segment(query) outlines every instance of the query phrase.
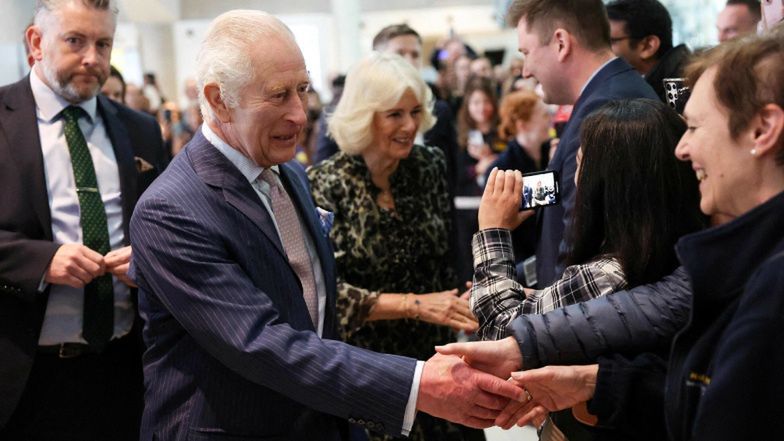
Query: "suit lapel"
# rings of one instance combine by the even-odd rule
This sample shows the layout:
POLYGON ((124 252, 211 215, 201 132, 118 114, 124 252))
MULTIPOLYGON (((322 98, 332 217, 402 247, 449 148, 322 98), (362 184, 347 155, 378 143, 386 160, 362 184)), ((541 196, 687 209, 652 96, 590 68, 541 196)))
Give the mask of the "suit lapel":
POLYGON ((130 219, 138 196, 137 191, 137 173, 135 168, 133 147, 130 142, 130 138, 125 126, 118 117, 116 108, 104 96, 98 95, 98 109, 103 119, 107 133, 111 142, 117 163, 120 180, 123 212, 124 245, 129 244, 129 229, 130 219))
POLYGON ((9 150, 9 157, 18 160, 17 169, 26 175, 25 182, 29 183, 30 189, 29 194, 31 198, 30 203, 38 219, 46 240, 52 240, 51 218, 44 169, 44 165, 36 114, 36 107, 28 75, 14 85, 6 95, 0 116, 0 123, 7 136, 7 146, 9 150))
POLYGON ((247 180, 233 164, 211 144, 204 137, 199 128, 191 141, 192 146, 188 152, 193 167, 197 175, 210 186, 221 188, 225 200, 253 223, 273 245, 283 258, 287 259, 272 219, 267 211, 263 206, 257 194, 247 180))

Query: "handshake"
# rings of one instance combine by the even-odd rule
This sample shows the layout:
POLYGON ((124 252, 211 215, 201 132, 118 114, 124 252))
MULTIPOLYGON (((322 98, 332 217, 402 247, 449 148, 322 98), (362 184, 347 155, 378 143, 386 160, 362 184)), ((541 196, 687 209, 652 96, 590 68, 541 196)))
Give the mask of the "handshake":
POLYGON ((515 424, 521 425, 542 421, 547 412, 566 408, 591 398, 593 390, 585 385, 585 381, 592 378, 595 382, 596 366, 585 368, 594 370, 584 372, 582 377, 573 372, 560 372, 564 369, 583 369, 583 367, 551 367, 525 372, 519 372, 522 368, 522 357, 517 343, 511 336, 502 340, 452 344, 436 347, 437 353, 425 363, 420 382, 416 410, 473 428, 486 428, 496 425, 506 429, 515 424))

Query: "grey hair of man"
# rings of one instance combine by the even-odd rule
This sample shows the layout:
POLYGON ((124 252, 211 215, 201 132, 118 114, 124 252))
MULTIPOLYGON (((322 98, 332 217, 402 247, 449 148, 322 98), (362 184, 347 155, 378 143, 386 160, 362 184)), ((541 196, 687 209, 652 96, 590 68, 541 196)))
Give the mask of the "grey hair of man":
POLYGON ((36 5, 34 11, 33 24, 45 29, 43 25, 52 12, 57 10, 64 5, 75 2, 79 2, 89 8, 100 10, 110 10, 116 18, 118 11, 114 1, 115 0, 36 0, 36 5))
POLYGON ((204 94, 204 87, 208 84, 215 84, 219 87, 222 101, 231 109, 239 105, 241 91, 256 79, 258 66, 254 64, 255 58, 251 54, 257 51, 259 46, 272 39, 280 39, 291 42, 297 48, 293 33, 284 23, 269 13, 256 10, 232 10, 218 16, 211 24, 197 56, 196 77, 199 94, 199 104, 205 120, 214 122, 215 116, 204 94))

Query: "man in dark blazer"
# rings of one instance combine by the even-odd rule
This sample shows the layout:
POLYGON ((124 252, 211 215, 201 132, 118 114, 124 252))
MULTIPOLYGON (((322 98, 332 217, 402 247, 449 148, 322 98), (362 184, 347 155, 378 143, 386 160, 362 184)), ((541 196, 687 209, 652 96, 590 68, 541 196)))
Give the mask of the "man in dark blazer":
POLYGON ((517 27, 519 48, 526 59, 523 74, 527 77, 535 77, 541 84, 545 95, 544 100, 551 104, 574 105, 573 111, 561 137, 555 155, 551 158, 548 169, 558 171, 562 204, 541 209, 538 219, 537 262, 538 287, 547 287, 561 276, 570 244, 564 240, 564 233, 571 220, 576 190, 574 182, 580 128, 583 118, 610 100, 641 97, 658 99, 655 93, 640 75, 624 61, 614 56, 610 47, 610 31, 605 7, 601 0, 516 0, 510 6, 508 17, 510 24, 517 27))
POLYGON ((314 207, 303 171, 291 165, 298 135, 306 123, 306 96, 309 80, 304 60, 291 32, 277 19, 261 11, 227 11, 213 21, 200 49, 197 66, 200 102, 206 120, 193 139, 140 199, 130 224, 134 256, 130 273, 139 286, 140 311, 145 321, 144 338, 145 409, 142 421, 141 440, 226 440, 230 439, 333 440, 345 438, 349 421, 395 437, 409 432, 417 409, 475 427, 488 427, 509 398, 522 399, 522 390, 510 387, 505 380, 471 369, 461 358, 436 356, 425 362, 399 356, 378 354, 337 341, 335 310, 336 287, 333 253, 328 241, 329 215, 314 207))
POLYGON ((31 75, 0 90, 0 284, 0 439, 137 439, 142 402, 141 341, 135 329, 134 294, 126 274, 131 254, 128 231, 130 217, 137 198, 156 176, 163 155, 160 131, 154 120, 112 102, 97 93, 109 72, 109 58, 117 14, 107 1, 39 2, 34 24, 25 33, 35 62, 31 75), (71 106, 84 115, 75 122, 91 159, 96 188, 89 191, 100 194, 97 217, 103 207, 109 253, 100 253, 83 244, 82 214, 88 213, 77 194, 77 185, 66 133, 66 110, 71 106), (101 334, 88 340, 82 332, 91 320, 84 320, 83 305, 91 284, 103 277, 110 289, 100 311, 90 313, 105 325, 101 334))

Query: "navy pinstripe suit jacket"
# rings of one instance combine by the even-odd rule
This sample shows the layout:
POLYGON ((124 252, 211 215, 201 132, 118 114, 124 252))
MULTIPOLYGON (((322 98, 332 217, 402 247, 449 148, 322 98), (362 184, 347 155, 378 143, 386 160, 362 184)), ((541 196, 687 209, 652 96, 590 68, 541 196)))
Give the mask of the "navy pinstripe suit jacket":
POLYGON ((140 199, 131 221, 131 240, 134 252, 131 273, 139 285, 140 312, 145 320, 144 337, 148 348, 144 356, 145 408, 142 424, 142 439, 180 440, 277 439, 339 440, 348 417, 381 432, 399 435, 415 367, 414 359, 373 353, 335 340, 335 272, 331 246, 318 218, 303 172, 288 164, 281 164, 281 178, 316 244, 328 288, 323 340, 314 331, 302 294, 299 280, 287 261, 274 226, 256 193, 234 165, 202 136, 201 130, 140 199))

